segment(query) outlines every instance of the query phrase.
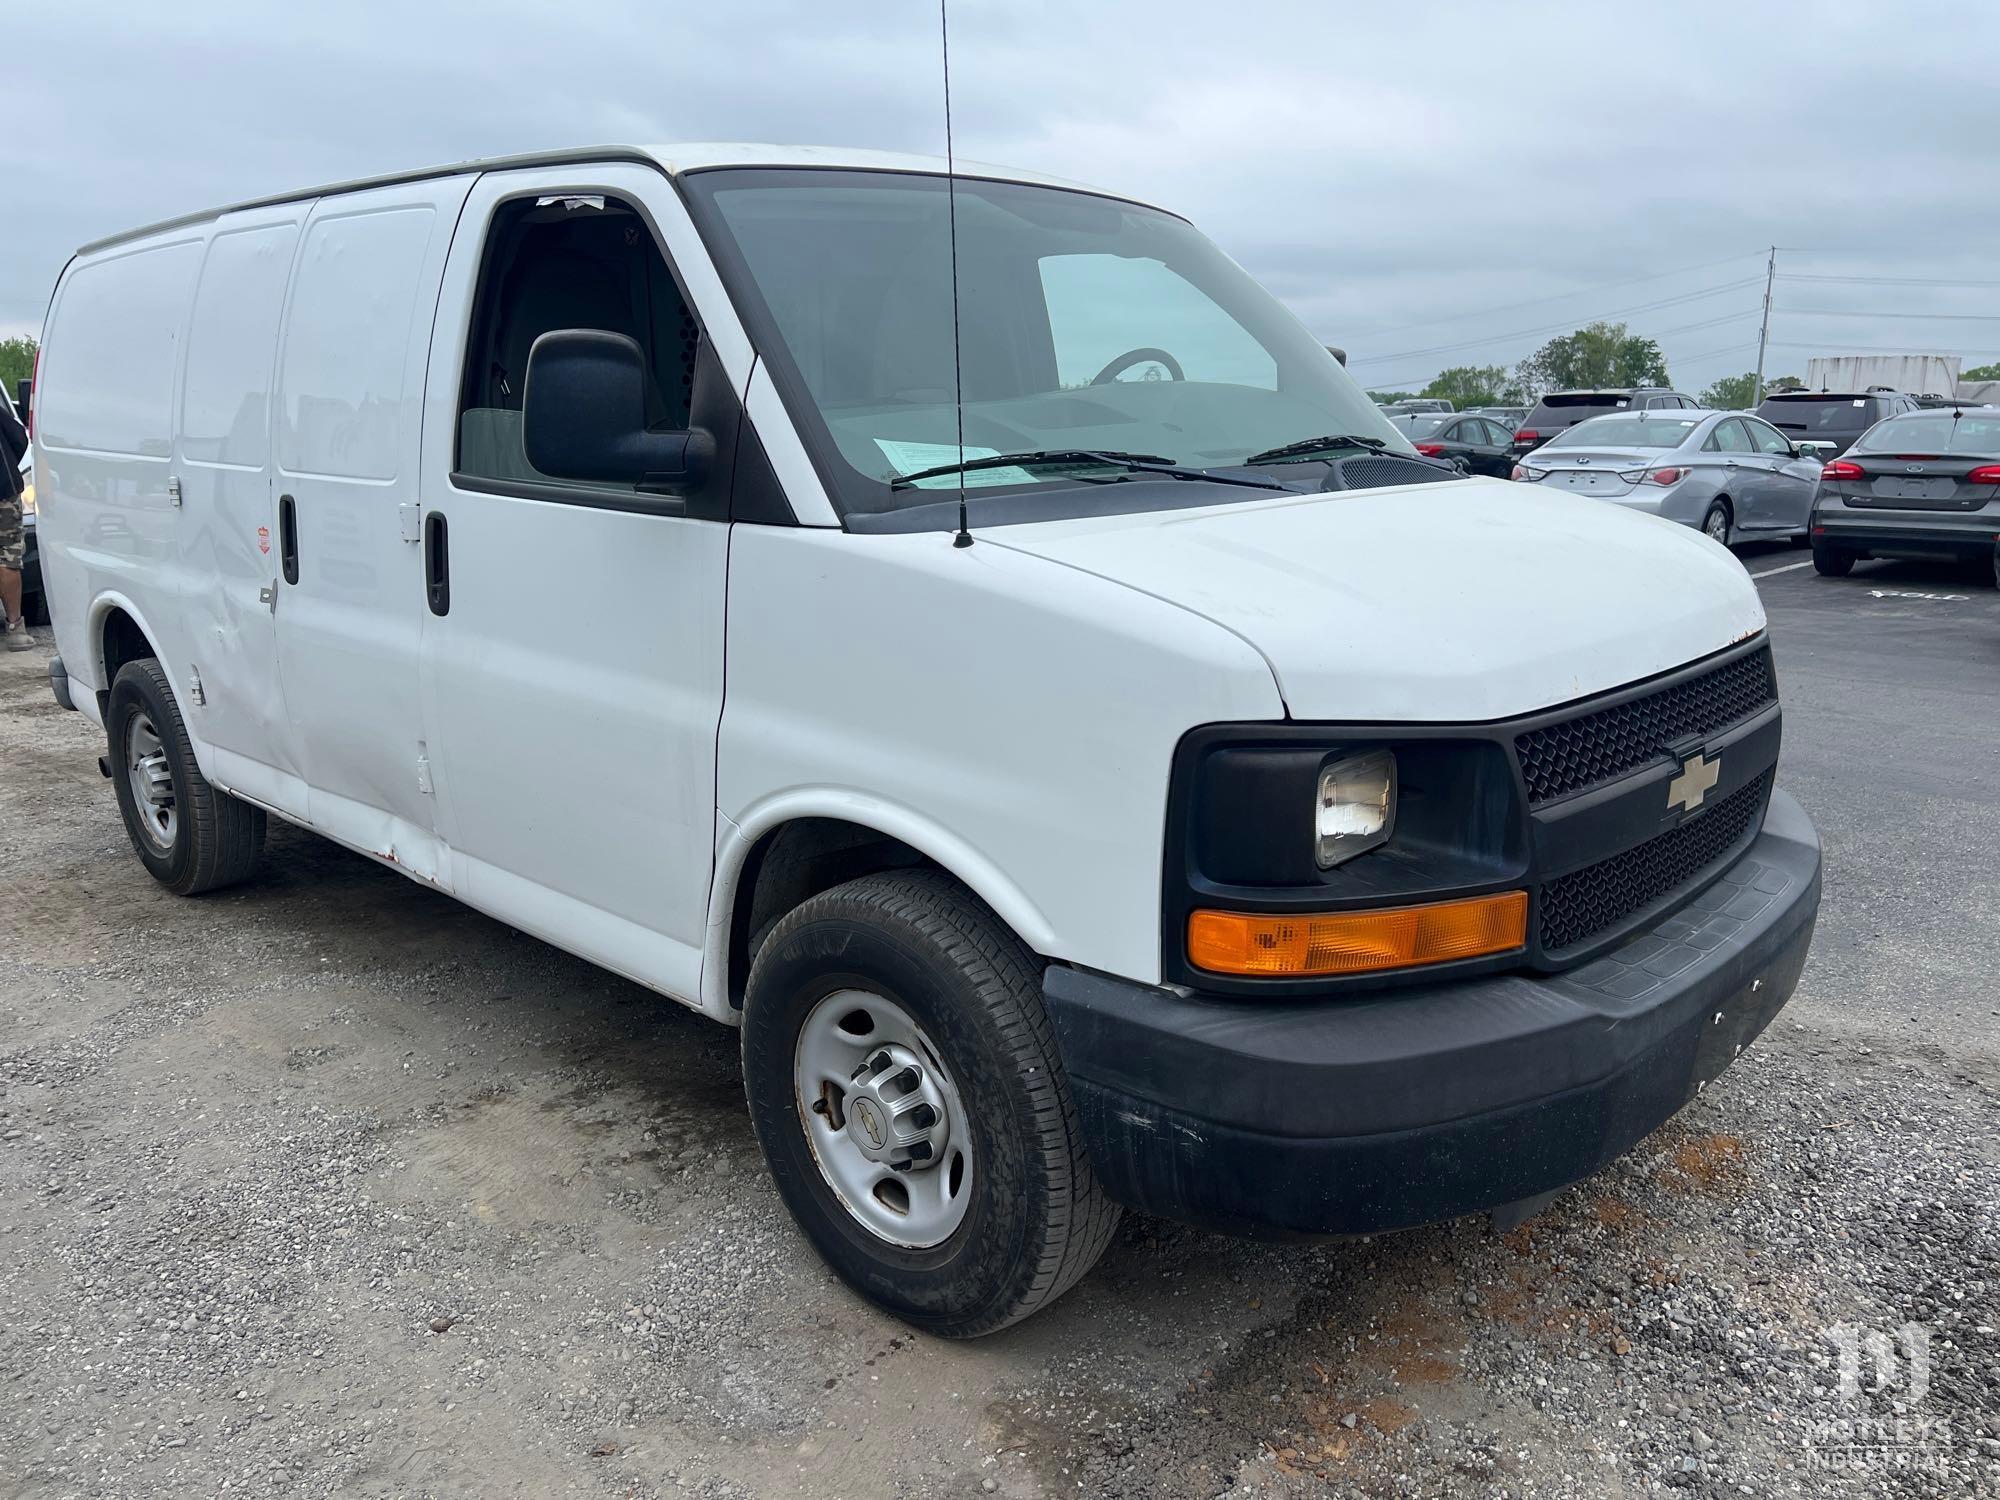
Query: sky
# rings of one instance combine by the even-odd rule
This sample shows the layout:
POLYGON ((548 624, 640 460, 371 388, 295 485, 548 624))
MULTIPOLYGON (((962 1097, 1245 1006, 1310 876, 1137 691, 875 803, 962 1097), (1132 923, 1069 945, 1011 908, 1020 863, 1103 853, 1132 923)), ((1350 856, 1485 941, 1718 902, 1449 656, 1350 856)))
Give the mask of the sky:
MULTIPOLYGON (((1690 392, 1753 365, 1769 246, 1778 246, 1767 374, 1800 372, 1813 353, 1962 353, 1968 365, 2000 359, 2000 141, 1991 114, 2000 7, 1685 0, 1670 7, 1554 3, 1371 5, 1315 0, 950 0, 956 153, 1099 185, 1185 213, 1282 300, 1373 389, 1419 389, 1440 367, 1513 363, 1581 323, 1608 316, 1660 340, 1676 387, 1690 392)), ((210 0, 18 5, 3 24, 11 212, 0 223, 0 335, 37 331, 57 274, 76 245, 108 232, 230 201, 437 162, 602 141, 757 140, 943 152, 936 0, 740 0, 704 8, 663 0, 346 0, 337 6, 210 0)))

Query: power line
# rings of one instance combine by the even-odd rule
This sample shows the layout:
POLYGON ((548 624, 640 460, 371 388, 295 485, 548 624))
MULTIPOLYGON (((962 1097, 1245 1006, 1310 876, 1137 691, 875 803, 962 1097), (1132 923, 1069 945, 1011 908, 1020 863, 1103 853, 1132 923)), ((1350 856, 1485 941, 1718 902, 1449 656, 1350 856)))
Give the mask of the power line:
POLYGON ((1824 316, 1881 319, 1934 319, 2000 322, 2000 314, 1931 313, 1868 311, 1837 309, 1785 308, 1774 309, 1789 315, 1824 316))
POLYGON ((1676 357, 1679 362, 1685 364, 1695 364, 1704 360, 1739 351, 1755 348, 1757 340, 1747 340, 1730 346, 1725 346, 1698 354, 1676 357))
MULTIPOLYGON (((1916 352, 1906 347, 1882 346, 1859 346, 1842 344, 1842 353, 1872 353, 1902 355, 1910 355, 1916 352)), ((1782 347, 1824 350, 1828 340, 1806 341, 1775 341, 1771 343, 1776 347, 1782 347)), ((1950 350, 1928 349, 1926 353, 1954 353, 1962 355, 1977 355, 2000 346, 2000 342, 1980 348, 1961 348, 1950 350)))
POLYGON ((1350 333, 1349 337, 1374 337, 1442 323, 1463 322, 1466 318, 1511 311, 1558 301, 1593 291, 1638 284, 1696 272, 1735 262, 1763 252, 1748 252, 1677 269, 1633 277, 1585 284, 1563 293, 1480 309, 1476 313, 1449 315, 1381 328, 1350 333))
MULTIPOLYGON (((1520 330, 1439 346, 1395 352, 1350 360, 1350 366, 1378 364, 1395 360, 1447 353, 1572 329, 1577 326, 1577 319, 1571 318, 1558 323, 1520 330)), ((1752 277, 1629 307, 1610 311, 1581 319, 1586 324, 1611 318, 1630 316, 1675 306, 1757 284, 1762 278, 1752 277)))
POLYGON ((1740 310, 1733 314, 1675 327, 1644 336, 1657 340, 1716 327, 1758 314, 1758 308, 1740 310))
POLYGON ((1818 283, 1992 288, 2000 286, 2000 280, 1982 280, 1831 274, 1786 273, 1779 275, 1778 280, 1818 283))

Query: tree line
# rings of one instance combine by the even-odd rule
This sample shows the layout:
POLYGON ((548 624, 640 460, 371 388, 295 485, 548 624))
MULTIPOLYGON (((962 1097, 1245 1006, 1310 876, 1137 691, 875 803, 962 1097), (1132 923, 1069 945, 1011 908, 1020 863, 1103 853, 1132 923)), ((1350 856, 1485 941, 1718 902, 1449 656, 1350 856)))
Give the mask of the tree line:
POLYGON ((16 391, 19 381, 32 377, 38 345, 36 340, 28 335, 0 339, 0 381, 10 396, 16 391))
MULTIPOLYGON (((1625 324, 1599 321, 1554 339, 1510 370, 1501 365, 1452 367, 1442 371, 1420 392, 1369 392, 1380 402, 1423 397, 1449 399, 1458 410, 1476 406, 1529 405, 1551 390, 1669 386, 1671 381, 1665 356, 1655 340, 1631 332, 1625 324)), ((1699 394, 1701 404, 1718 410, 1743 409, 1755 405, 1755 372, 1718 379, 1699 394)), ((1767 383, 1768 389, 1792 389, 1803 385, 1795 376, 1781 376, 1767 383)))

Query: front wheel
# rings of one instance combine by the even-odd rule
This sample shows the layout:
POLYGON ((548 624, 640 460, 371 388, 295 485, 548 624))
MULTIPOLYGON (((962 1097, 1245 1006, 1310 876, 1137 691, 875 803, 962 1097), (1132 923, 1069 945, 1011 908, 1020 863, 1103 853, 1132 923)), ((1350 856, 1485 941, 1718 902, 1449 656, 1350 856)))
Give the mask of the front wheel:
POLYGON ((1701 526, 1701 531, 1711 539, 1726 547, 1730 544, 1732 525, 1731 513, 1727 501, 1717 500, 1711 504, 1704 516, 1701 526))
POLYGON ((1812 561, 1817 574, 1830 577, 1844 577, 1851 573, 1855 560, 1851 553, 1815 543, 1812 549, 1812 561))
POLYGON ((1061 1295, 1097 1262, 1120 1217, 1092 1174, 1039 991, 1039 965, 1017 939, 963 887, 937 872, 901 871, 866 876, 811 898, 780 921, 759 949, 749 977, 742 1024, 743 1069, 753 1123, 779 1194, 824 1260, 860 1294, 921 1329, 946 1337, 971 1337, 1004 1328, 1061 1295))
POLYGON ((214 788, 203 776, 165 671, 155 659, 145 658, 121 666, 110 690, 106 719, 112 774, 121 813, 136 853, 154 877, 179 895, 195 894, 241 881, 255 868, 266 833, 265 813, 214 788))

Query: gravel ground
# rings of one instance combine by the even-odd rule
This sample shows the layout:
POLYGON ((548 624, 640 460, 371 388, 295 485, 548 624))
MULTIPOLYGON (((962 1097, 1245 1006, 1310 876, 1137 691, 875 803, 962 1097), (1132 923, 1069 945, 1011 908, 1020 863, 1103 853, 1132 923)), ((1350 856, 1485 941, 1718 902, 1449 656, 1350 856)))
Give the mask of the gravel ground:
POLYGON ((1789 704, 1788 780, 1829 833, 1828 903, 1800 995, 1752 1053, 1636 1153, 1506 1236, 1475 1220, 1375 1240, 1307 1246, 1246 1245, 1131 1216, 1104 1264, 1062 1303, 1013 1331, 969 1346, 927 1341, 856 1301, 803 1246, 764 1179, 741 1101, 733 1034, 304 833, 274 826, 263 875, 240 890, 188 901, 159 892, 129 853, 89 724, 49 701, 39 652, 0 667, 0 1494, 576 1494, 742 1496, 1522 1496, 2000 1495, 2000 1003, 1989 956, 2000 947, 2000 798, 1955 785, 1960 762, 1885 777, 1857 729, 1852 684, 1871 671, 1927 698, 1924 733, 1988 741, 2000 714, 2000 597, 1962 601, 1936 662, 1896 644, 1897 631, 1939 632, 1939 616, 1868 595, 1865 568, 1846 592, 1797 572, 1766 584, 1789 704), (1886 1335, 1897 1378, 1842 1391, 1839 1326, 1886 1335), (1938 888, 1951 897, 1914 945, 1907 908, 1938 888), (1861 634, 1815 612, 1833 607, 1881 615, 1861 634))

